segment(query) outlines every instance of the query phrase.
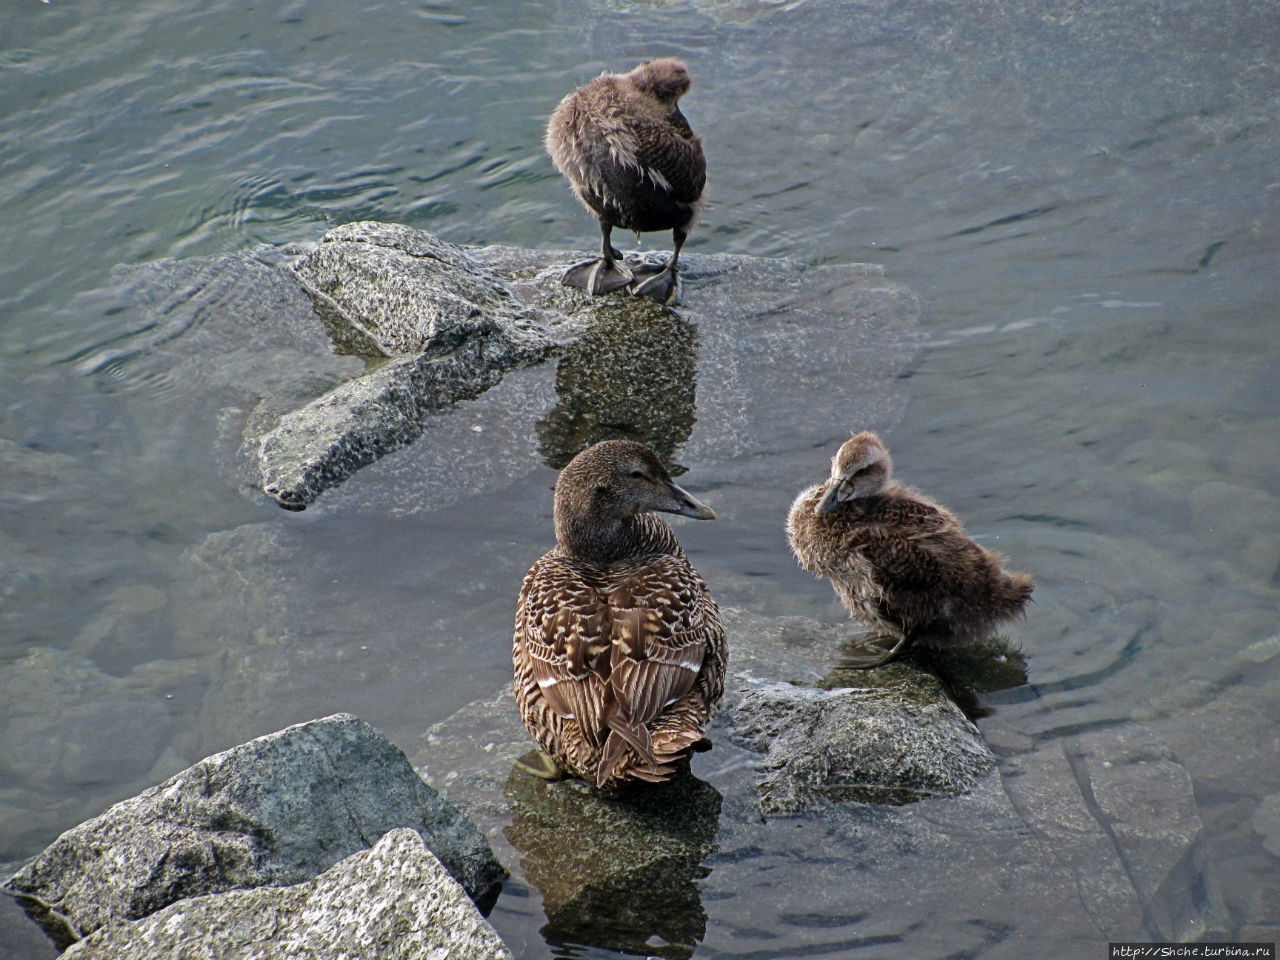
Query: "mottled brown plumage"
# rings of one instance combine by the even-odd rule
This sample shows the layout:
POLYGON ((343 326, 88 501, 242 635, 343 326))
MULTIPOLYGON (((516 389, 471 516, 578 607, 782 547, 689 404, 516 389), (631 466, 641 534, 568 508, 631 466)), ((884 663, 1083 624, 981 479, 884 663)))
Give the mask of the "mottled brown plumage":
POLYGON ((627 74, 602 74, 565 97, 549 119, 545 140, 547 151, 583 205, 599 219, 602 235, 602 256, 569 268, 562 282, 596 295, 629 286, 633 293, 672 303, 679 295, 678 257, 683 243, 703 208, 706 166, 701 143, 676 104, 691 84, 686 66, 678 60, 665 58, 644 62, 627 74), (638 232, 673 230, 674 252, 664 266, 628 268, 609 240, 614 226, 638 232))
POLYGON ((889 652, 851 658, 849 666, 874 666, 889 659, 908 642, 941 643, 987 637, 997 624, 1020 615, 1034 587, 1030 575, 1002 570, 1003 557, 973 542, 952 512, 915 491, 892 481, 892 461, 881 439, 865 431, 849 439, 833 458, 830 479, 801 492, 789 510, 788 537, 801 567, 829 579, 852 616, 895 640, 889 652))
POLYGON ((667 780, 703 738, 703 730, 722 693, 727 650, 716 603, 668 527, 652 510, 712 520, 714 513, 673 482, 651 449, 637 442, 613 440, 596 444, 576 456, 559 474, 554 497, 557 546, 534 563, 520 589, 513 644, 516 699, 522 719, 541 748, 560 769, 613 791, 629 780, 667 780))

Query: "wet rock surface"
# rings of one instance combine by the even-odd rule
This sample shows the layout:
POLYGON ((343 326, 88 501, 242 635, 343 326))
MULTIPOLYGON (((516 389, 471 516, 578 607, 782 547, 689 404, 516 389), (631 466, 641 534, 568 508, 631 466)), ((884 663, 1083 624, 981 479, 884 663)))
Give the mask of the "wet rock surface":
POLYGON ((641 438, 692 463, 773 447, 777 422, 766 414, 779 393, 838 378, 847 383, 844 401, 869 422, 886 422, 904 401, 894 379, 917 350, 918 300, 870 264, 808 266, 797 261, 690 254, 683 258, 684 298, 677 312, 629 295, 591 298, 558 283, 565 265, 581 259, 580 252, 455 246, 430 234, 393 224, 360 221, 331 230, 315 247, 264 249, 256 254, 153 264, 120 270, 113 294, 139 312, 139 331, 82 362, 85 371, 106 374, 126 366, 133 378, 179 382, 200 402, 170 415, 174 434, 147 438, 153 449, 214 432, 225 463, 237 463, 236 479, 291 509, 305 507, 393 451, 409 448, 430 479, 440 444, 495 485, 536 458, 557 466, 591 441, 621 435, 641 438), (450 430, 467 403, 499 404, 509 420, 501 437, 455 437, 450 430), (522 368, 538 373, 506 386, 522 368), (840 337, 830 338, 832 318, 839 317, 840 337), (814 336, 825 338, 822 352, 808 346, 814 336))
POLYGON ((540 891, 546 921, 541 934, 552 947, 592 946, 638 955, 688 957, 705 935, 706 918, 695 883, 708 873, 702 862, 712 853, 720 819, 721 796, 713 786, 688 774, 620 799, 606 798, 582 781, 568 780, 546 783, 517 768, 509 775, 503 795, 510 809, 510 822, 504 829, 505 838, 518 853, 524 878, 540 891))
POLYGON ((767 815, 789 815, 811 809, 827 801, 855 800, 898 804, 928 797, 953 796, 968 792, 996 761, 974 726, 948 698, 937 679, 906 664, 893 663, 847 681, 858 685, 825 691, 775 682, 758 683, 741 696, 730 715, 735 740, 760 756, 760 808, 767 815))
POLYGON ((370 849, 347 857, 314 879, 297 885, 232 891, 180 901, 144 919, 105 927, 72 946, 63 956, 76 960, 128 958, 134 960, 217 957, 306 958, 440 958, 444 960, 509 960, 511 954, 459 884, 412 829, 391 830, 370 849))
POLYGON ((4 885, 58 944, 65 946, 109 924, 145 917, 176 901, 239 888, 292 884, 311 879, 347 855, 367 848, 392 828, 414 828, 474 900, 490 901, 506 874, 475 825, 416 776, 404 755, 369 725, 347 714, 295 726, 218 754, 65 833, 4 885))
MULTIPOLYGON (((1028 912, 1056 904, 1036 943, 1088 942, 1102 937, 1191 936, 1221 928, 1221 893, 1206 894, 1178 881, 1188 861, 1198 862, 1199 817, 1189 770, 1155 735, 1139 743, 1105 731, 1076 737, 1070 756, 1057 743, 1040 747, 1002 735, 1016 750, 999 763, 976 728, 946 695, 963 681, 977 696, 1013 686, 1022 675, 1020 658, 996 643, 969 662, 953 651, 927 670, 909 658, 871 671, 832 670, 848 627, 835 628, 803 617, 768 617, 738 608, 722 610, 732 654, 724 704, 709 730, 716 747, 695 759, 691 784, 714 803, 668 802, 668 811, 702 810, 713 824, 679 832, 660 818, 651 823, 577 782, 540 782, 511 766, 533 747, 518 718, 509 685, 428 730, 414 764, 475 819, 542 898, 547 942, 632 948, 645 929, 656 943, 670 933, 668 956, 688 956, 691 937, 712 949, 740 943, 741 926, 707 923, 708 904, 731 895, 776 904, 774 916, 760 920, 767 929, 807 916, 847 916, 851 895, 843 880, 856 867, 863 930, 875 931, 877 914, 926 922, 929 898, 942 892, 984 918, 983 929, 957 929, 949 946, 977 950, 1028 912), (654 868, 655 860, 672 866, 658 875, 671 891, 662 919, 639 909, 612 926, 586 923, 582 904, 619 904, 654 868), (758 859, 763 849, 804 861, 808 881, 795 889, 777 889, 758 859), (897 759, 911 749, 922 766, 897 759), (982 877, 969 877, 974 862, 984 863, 982 877), (823 857, 828 847, 842 851, 837 861, 823 857)), ((1269 829, 1265 813, 1254 828, 1269 829)))
POLYGON ((258 453, 263 491, 290 509, 304 507, 323 491, 389 451, 410 443, 421 434, 425 416, 460 400, 473 398, 498 382, 507 369, 540 361, 553 345, 536 313, 517 301, 502 280, 477 266, 463 250, 427 234, 393 224, 354 223, 329 231, 317 248, 293 266, 336 345, 345 352, 391 359, 286 416, 261 439, 258 453))

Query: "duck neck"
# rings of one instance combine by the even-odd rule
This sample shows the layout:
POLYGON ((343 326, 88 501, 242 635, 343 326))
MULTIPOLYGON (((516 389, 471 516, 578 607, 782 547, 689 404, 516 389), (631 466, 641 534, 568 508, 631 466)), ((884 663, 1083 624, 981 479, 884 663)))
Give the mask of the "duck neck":
POLYGON ((650 513, 620 517, 557 509, 555 519, 555 531, 558 545, 572 555, 588 562, 599 564, 609 564, 653 551, 662 546, 658 528, 665 528, 661 521, 650 513))

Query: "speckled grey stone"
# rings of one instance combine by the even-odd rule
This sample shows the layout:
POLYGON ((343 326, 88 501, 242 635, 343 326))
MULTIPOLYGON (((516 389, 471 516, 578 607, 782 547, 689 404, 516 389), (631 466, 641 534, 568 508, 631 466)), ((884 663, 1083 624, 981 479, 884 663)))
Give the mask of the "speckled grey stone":
POLYGON ((900 374, 919 349, 919 301, 872 264, 823 264, 733 255, 681 255, 684 291, 677 311, 624 293, 593 298, 559 283, 566 266, 582 259, 583 251, 460 246, 395 223, 357 222, 335 228, 314 244, 119 268, 104 295, 129 306, 135 329, 80 362, 85 373, 182 386, 158 420, 149 394, 139 392, 137 480, 162 497, 173 446, 206 452, 210 471, 299 510, 395 450, 401 472, 380 476, 379 489, 346 494, 344 505, 376 498, 377 508, 432 509, 456 494, 452 477, 465 470, 481 488, 501 488, 538 456, 554 466, 588 443, 608 435, 633 436, 699 465, 749 455, 754 470, 779 469, 771 454, 797 439, 824 444, 853 417, 882 428, 897 419, 907 400, 900 374), (820 398, 801 424, 777 420, 777 397, 800 390, 820 398), (457 429, 471 409, 490 421, 486 443, 458 443, 457 429), (842 382, 838 398, 827 387, 842 382))
POLYGON ((730 719, 736 741, 762 757, 759 772, 760 808, 767 815, 792 815, 834 800, 899 802, 967 793, 995 764, 995 758, 972 723, 948 697, 936 678, 902 662, 862 673, 862 686, 825 690, 776 682, 760 682, 736 702, 730 719))
POLYGON ((370 846, 389 830, 402 826, 415 829, 474 899, 490 898, 506 874, 476 826, 415 774, 403 753, 365 722, 343 714, 294 726, 211 757, 64 834, 4 885, 61 947, 108 924, 145 917, 178 900, 232 889, 296 883, 311 879, 343 857, 370 846))
POLYGON ((457 882, 411 829, 397 829, 386 834, 372 849, 349 856, 311 881, 284 887, 268 887, 203 896, 178 902, 144 919, 105 927, 72 946, 63 956, 69 960, 193 960, 220 956, 262 960, 285 958, 409 960, 509 960, 511 954, 457 882))
POLYGON ((870 419, 899 401, 887 385, 915 351, 914 326, 920 309, 913 295, 887 282, 880 267, 863 264, 811 267, 795 261, 695 254, 681 260, 686 292, 678 314, 643 299, 620 296, 591 298, 559 284, 564 268, 581 254, 505 247, 463 248, 404 226, 361 221, 332 230, 292 267, 338 349, 374 358, 367 371, 271 422, 254 421, 247 436, 257 485, 283 506, 299 509, 383 455, 412 443, 426 430, 432 414, 487 391, 513 369, 564 353, 555 383, 559 404, 536 423, 539 451, 549 464, 561 464, 591 441, 616 434, 639 436, 672 451, 678 443, 689 460, 732 455, 770 440, 752 433, 753 408, 799 382, 839 376, 854 383, 848 400, 870 419), (834 315, 842 326, 840 338, 815 355, 805 334, 811 326, 829 332, 834 315), (596 423, 602 401, 620 420, 596 423), (697 370, 714 370, 695 396, 697 370), (690 437, 695 419, 713 427, 690 437))
POLYGON ((283 506, 302 509, 324 490, 387 453, 411 442, 423 432, 425 416, 459 400, 473 398, 497 383, 507 370, 541 360, 553 346, 537 311, 516 299, 503 280, 474 263, 464 250, 428 234, 393 224, 357 222, 330 231, 313 250, 293 266, 338 349, 371 357, 392 358, 285 416, 258 443, 262 489, 283 506))

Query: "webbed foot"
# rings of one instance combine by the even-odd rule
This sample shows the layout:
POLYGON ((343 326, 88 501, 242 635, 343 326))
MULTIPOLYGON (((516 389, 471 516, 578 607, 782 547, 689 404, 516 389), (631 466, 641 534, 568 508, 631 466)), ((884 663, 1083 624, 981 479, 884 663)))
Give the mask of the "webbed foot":
POLYGON ((566 775, 544 751, 537 750, 513 761, 513 766, 537 778, 552 781, 564 779, 566 775), (534 762, 528 762, 531 757, 534 762))
POLYGON ((907 642, 907 636, 898 637, 878 635, 859 640, 848 644, 838 657, 837 666, 841 668, 858 669, 868 669, 880 666, 890 661, 903 649, 907 642))
POLYGON ((679 272, 673 264, 669 263, 664 266, 642 265, 634 271, 636 277, 631 284, 631 293, 636 296, 648 297, 662 303, 670 305, 678 300, 681 290, 679 272), (655 268, 656 272, 649 276, 643 276, 655 268))
POLYGON ((564 274, 561 281, 563 285, 580 289, 594 296, 622 289, 630 284, 633 278, 631 272, 618 261, 611 262, 601 256, 572 266, 564 274))

